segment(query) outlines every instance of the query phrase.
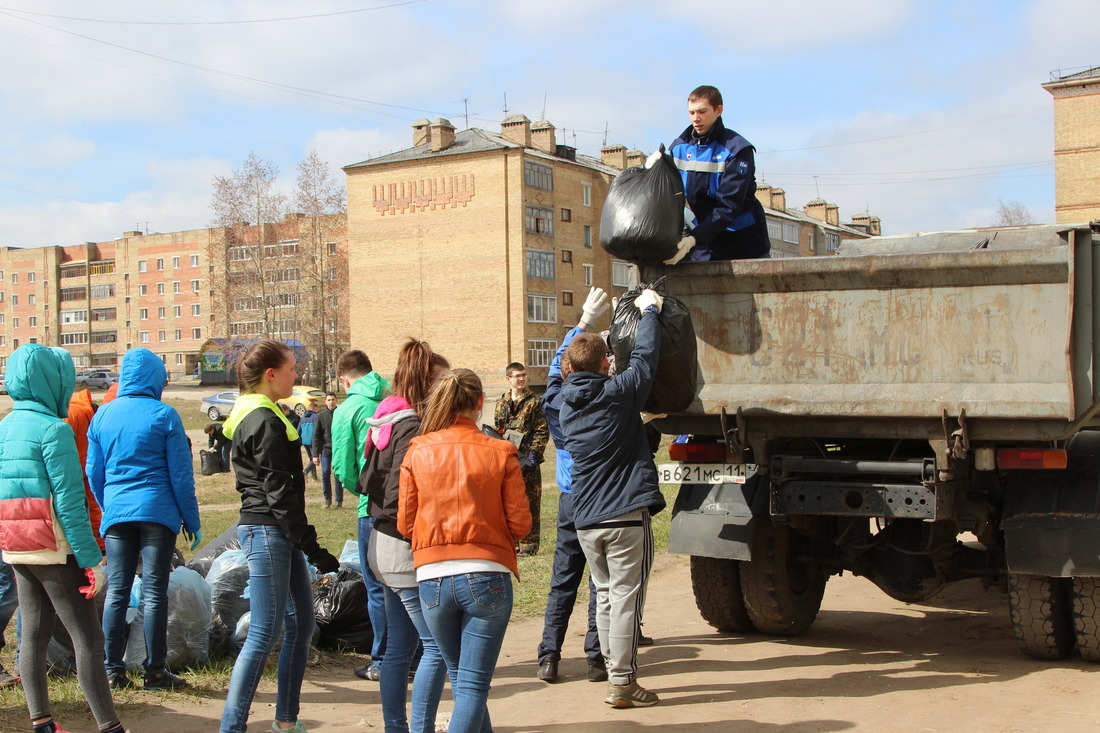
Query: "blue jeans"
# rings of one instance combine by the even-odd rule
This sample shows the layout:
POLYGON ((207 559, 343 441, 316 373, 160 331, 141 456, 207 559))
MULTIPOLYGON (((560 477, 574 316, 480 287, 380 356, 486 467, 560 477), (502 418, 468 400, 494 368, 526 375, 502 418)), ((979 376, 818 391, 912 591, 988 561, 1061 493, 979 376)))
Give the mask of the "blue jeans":
POLYGON ((313 454, 311 445, 302 444, 307 457, 305 464, 304 476, 308 476, 312 475, 316 480, 318 477, 317 468, 312 461, 313 454))
POLYGON ((387 624, 387 650, 380 681, 380 693, 386 733, 434 733, 436 714, 447 672, 446 665, 425 620, 417 587, 394 588, 384 587, 387 624), (421 642, 424 649, 413 685, 411 716, 411 728, 406 716, 407 682, 412 658, 421 642))
POLYGON ((164 525, 156 522, 120 522, 110 526, 104 535, 107 561, 107 585, 102 624, 105 642, 105 666, 109 674, 126 672, 124 657, 126 646, 126 614, 139 558, 142 562, 142 601, 146 655, 143 666, 147 673, 159 674, 165 670, 167 653, 168 589, 177 534, 164 525))
POLYGON ((217 449, 219 456, 220 465, 223 472, 231 472, 231 453, 232 443, 225 443, 217 449))
POLYGON ((332 459, 331 454, 326 453, 322 453, 320 459, 322 489, 324 498, 327 503, 332 500, 332 485, 335 484, 335 502, 342 505, 343 495, 343 488, 338 480, 332 472, 332 459))
POLYGON ((0 650, 5 646, 4 631, 18 608, 18 596, 16 587, 14 571, 12 567, 0 559, 0 650))
POLYGON ((488 692, 512 609, 513 599, 511 574, 502 572, 477 572, 422 581, 419 585, 421 602, 426 622, 447 666, 451 682, 454 705, 450 725, 450 733, 491 733, 492 729, 487 704, 488 692))
MULTIPOLYGON (((573 497, 570 493, 560 492, 557 524, 557 535, 550 584, 545 612, 543 636, 537 650, 539 666, 549 660, 560 661, 562 648, 566 635, 569 620, 575 604, 587 561, 579 543, 574 522, 573 497)), ((584 647, 589 662, 603 662, 596 624, 596 591, 589 580, 589 595, 587 632, 585 636, 584 647)))
POLYGON ((306 558, 275 525, 240 525, 237 532, 241 547, 247 558, 249 572, 250 624, 247 638, 233 667, 220 729, 221 733, 244 733, 249 712, 268 657, 273 647, 280 624, 284 626, 283 641, 278 660, 275 720, 292 723, 298 719, 301 688, 307 664, 311 638, 315 624, 313 600, 306 558))
POLYGON ((376 579, 368 563, 368 549, 375 520, 370 517, 358 517, 358 546, 363 579, 367 594, 367 612, 372 626, 373 638, 371 653, 372 660, 377 664, 381 664, 385 656, 387 645, 387 607, 383 590, 384 586, 376 579))

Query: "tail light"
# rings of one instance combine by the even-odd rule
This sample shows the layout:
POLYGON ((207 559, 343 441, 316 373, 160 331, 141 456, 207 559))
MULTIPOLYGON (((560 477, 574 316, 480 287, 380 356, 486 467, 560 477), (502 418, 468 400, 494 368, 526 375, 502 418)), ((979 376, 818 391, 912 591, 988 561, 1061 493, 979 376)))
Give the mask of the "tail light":
POLYGON ((674 443, 670 445, 669 450, 670 459, 675 461, 696 463, 705 462, 726 462, 726 447, 724 443, 707 442, 709 443, 674 443))
POLYGON ((1059 449, 1003 449, 997 451, 997 467, 1003 469, 1066 469, 1068 464, 1067 451, 1059 449))

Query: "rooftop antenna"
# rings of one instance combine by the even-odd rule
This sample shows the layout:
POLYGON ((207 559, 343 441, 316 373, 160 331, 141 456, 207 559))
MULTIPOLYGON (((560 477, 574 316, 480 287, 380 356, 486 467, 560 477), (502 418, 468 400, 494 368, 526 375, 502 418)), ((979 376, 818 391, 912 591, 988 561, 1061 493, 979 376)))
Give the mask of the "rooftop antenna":
POLYGON ((509 110, 508 111, 507 95, 505 91, 504 96, 504 103, 503 112, 506 118, 508 116, 509 110))
POLYGON ((603 141, 602 146, 606 147, 607 146, 608 134, 608 123, 605 122, 605 128, 603 136, 603 141))
POLYGON ((469 129, 469 121, 468 102, 468 98, 463 98, 464 109, 465 129, 469 129))
POLYGON ((820 195, 818 183, 818 177, 819 176, 815 175, 813 177, 815 185, 816 198, 820 199, 820 195))
POLYGON ((540 119, 546 120, 546 106, 548 93, 544 91, 544 101, 541 113, 540 119))

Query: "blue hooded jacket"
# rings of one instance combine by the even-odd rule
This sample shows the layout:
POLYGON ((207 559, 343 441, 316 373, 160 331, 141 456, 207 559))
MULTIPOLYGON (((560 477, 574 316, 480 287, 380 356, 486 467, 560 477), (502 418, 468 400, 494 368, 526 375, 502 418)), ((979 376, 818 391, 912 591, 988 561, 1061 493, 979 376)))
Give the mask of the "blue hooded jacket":
POLYGON ((75 381, 75 373, 70 353, 63 349, 30 344, 17 348, 7 362, 6 389, 14 401, 13 411, 0 422, 0 545, 6 562, 16 564, 64 564, 70 550, 81 568, 96 566, 102 559, 89 519, 82 477, 73 430, 62 418, 66 416, 75 381))
POLYGON ((160 401, 167 374, 163 361, 147 348, 134 348, 125 354, 121 367, 117 398, 102 406, 93 417, 88 434, 87 476, 93 493, 103 510, 101 529, 103 535, 114 523, 148 521, 165 525, 171 532, 179 532, 181 525, 192 534, 200 529, 191 453, 181 418, 176 410, 160 401))

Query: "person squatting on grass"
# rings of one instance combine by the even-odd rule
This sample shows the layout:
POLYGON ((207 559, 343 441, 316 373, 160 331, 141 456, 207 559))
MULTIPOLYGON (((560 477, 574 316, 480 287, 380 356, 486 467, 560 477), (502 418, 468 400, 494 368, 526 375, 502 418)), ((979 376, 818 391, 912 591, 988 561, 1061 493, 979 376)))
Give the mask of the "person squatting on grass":
POLYGON ((436 714, 446 676, 446 666, 424 618, 410 541, 397 530, 400 468, 410 442, 419 432, 426 398, 434 382, 450 366, 446 359, 432 351, 426 342, 410 339, 403 347, 399 356, 392 385, 393 394, 382 401, 373 417, 366 421, 368 428, 364 447, 367 463, 353 490, 367 500, 373 524, 365 565, 381 583, 384 591, 387 646, 381 669, 380 690, 385 733, 434 733, 436 714), (406 713, 409 669, 419 643, 424 649, 414 680, 410 721, 406 713))
POLYGON ((636 680, 637 667, 638 625, 653 557, 651 516, 665 507, 640 414, 651 390, 659 354, 658 315, 664 300, 655 291, 645 289, 634 302, 642 313, 629 363, 617 377, 610 378, 606 343, 596 333, 577 334, 564 353, 572 371, 561 393, 560 421, 566 449, 573 458, 572 479, 575 527, 597 592, 597 627, 609 677, 609 689, 605 702, 619 708, 654 705, 659 701, 655 694, 640 687, 636 680))
POLYGON ((145 689, 177 689, 188 683, 167 670, 168 589, 176 543, 181 524, 193 551, 201 542, 201 530, 190 447, 179 412, 160 400, 168 376, 162 359, 148 349, 139 347, 127 351, 122 360, 117 398, 97 409, 88 429, 87 477, 92 491, 103 510, 101 529, 106 545, 108 583, 102 622, 105 641, 106 668, 112 689, 133 687, 123 660, 127 645, 126 616, 139 558, 142 566, 142 599, 146 656, 143 661, 145 689))
POLYGON ((252 345, 238 361, 238 379, 241 395, 223 429, 234 444, 233 457, 237 491, 243 496, 237 537, 247 558, 250 582, 250 624, 247 638, 233 668, 220 728, 221 733, 244 733, 247 717, 282 618, 283 640, 278 659, 277 694, 273 730, 305 733, 306 729, 298 718, 300 697, 315 620, 313 599, 307 560, 323 573, 338 571, 340 562, 318 543, 316 531, 305 515, 305 487, 299 435, 274 402, 290 397, 296 376, 294 355, 284 343, 264 339, 252 345))
POLYGON ((46 649, 58 618, 72 639, 78 680, 101 733, 123 733, 124 729, 117 716, 103 664, 103 639, 93 595, 105 585, 100 565, 103 557, 93 534, 85 498, 84 481, 72 429, 64 421, 75 383, 75 371, 69 351, 30 343, 15 350, 7 364, 6 387, 14 402, 13 409, 0 423, 0 550, 15 572, 22 619, 20 667, 33 733, 62 733, 50 713, 46 649))
POLYGON ((454 701, 450 733, 480 733, 492 730, 487 705, 488 692, 513 605, 511 574, 518 575, 515 543, 530 531, 531 515, 515 445, 483 434, 476 424, 485 402, 481 380, 469 369, 454 369, 442 375, 432 389, 422 418, 421 435, 412 439, 401 467, 397 530, 410 539, 424 617, 449 671, 454 701))

